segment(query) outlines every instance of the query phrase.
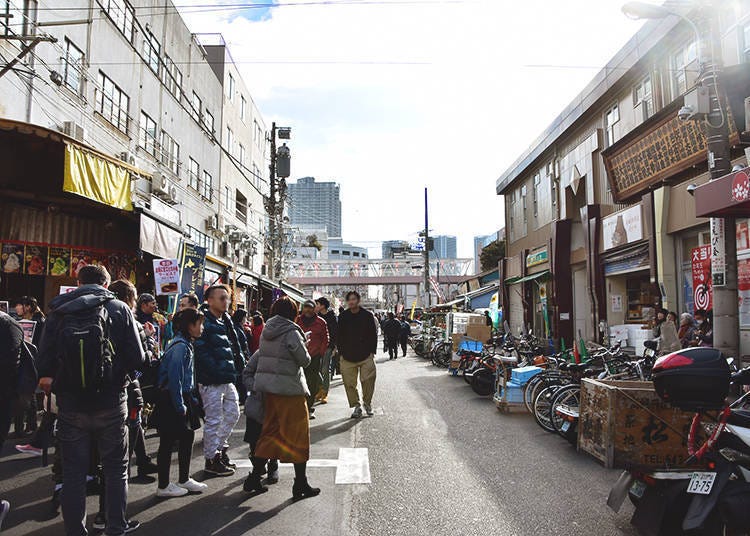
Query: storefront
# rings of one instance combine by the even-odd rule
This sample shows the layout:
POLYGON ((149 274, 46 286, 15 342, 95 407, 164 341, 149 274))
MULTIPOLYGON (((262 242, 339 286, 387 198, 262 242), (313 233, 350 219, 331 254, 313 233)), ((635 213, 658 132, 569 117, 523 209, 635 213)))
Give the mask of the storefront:
POLYGON ((551 278, 548 248, 546 246, 530 251, 525 258, 526 276, 517 283, 526 286, 525 291, 528 302, 531 306, 531 316, 532 328, 535 335, 543 339, 549 339, 551 331, 548 301, 551 289, 551 278))

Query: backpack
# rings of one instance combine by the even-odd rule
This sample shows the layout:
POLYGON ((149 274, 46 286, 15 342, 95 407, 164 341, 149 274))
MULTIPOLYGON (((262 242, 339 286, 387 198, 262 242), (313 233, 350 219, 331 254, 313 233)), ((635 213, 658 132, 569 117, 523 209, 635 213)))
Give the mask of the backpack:
POLYGON ((61 319, 57 338, 60 350, 61 370, 61 384, 66 392, 76 392, 84 394, 93 394, 101 392, 105 387, 112 385, 112 375, 114 352, 110 339, 111 320, 105 305, 111 298, 106 299, 93 307, 67 313, 61 319))
POLYGON ((18 379, 18 393, 23 396, 33 394, 37 387, 39 379, 36 364, 37 348, 32 344, 23 341, 20 349, 18 379))

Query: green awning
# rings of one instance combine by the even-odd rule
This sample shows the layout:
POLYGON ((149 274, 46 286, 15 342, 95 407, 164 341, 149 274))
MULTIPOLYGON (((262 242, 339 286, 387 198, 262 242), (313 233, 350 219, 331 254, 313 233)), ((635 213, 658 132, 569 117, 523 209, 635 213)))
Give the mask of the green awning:
MULTIPOLYGON (((545 270, 540 272, 532 274, 516 280, 512 283, 521 283, 534 280, 541 279, 547 279, 550 274, 550 270, 545 270)), ((508 284, 507 282, 506 280, 506 284, 508 284)))
POLYGON ((520 281, 521 279, 521 277, 510 277, 512 278, 505 279, 504 282, 505 285, 509 285, 514 284, 520 281))

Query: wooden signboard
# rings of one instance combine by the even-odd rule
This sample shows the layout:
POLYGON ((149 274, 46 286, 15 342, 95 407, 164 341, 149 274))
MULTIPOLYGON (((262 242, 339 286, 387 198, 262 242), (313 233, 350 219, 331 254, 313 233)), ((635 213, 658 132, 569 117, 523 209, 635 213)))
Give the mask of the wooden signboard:
POLYGON ((589 453, 600 461, 608 468, 622 468, 665 469, 683 466, 688 457, 686 441, 693 415, 671 407, 662 401, 656 393, 651 382, 616 381, 584 379, 582 383, 578 445, 579 450, 589 453))

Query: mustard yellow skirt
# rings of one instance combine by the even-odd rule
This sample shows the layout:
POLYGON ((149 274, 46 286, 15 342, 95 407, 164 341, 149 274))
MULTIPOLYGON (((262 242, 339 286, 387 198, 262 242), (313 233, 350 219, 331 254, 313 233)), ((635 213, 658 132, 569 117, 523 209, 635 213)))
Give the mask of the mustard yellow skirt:
POLYGON ((264 393, 265 413, 262 431, 254 452, 257 457, 269 459, 277 459, 283 463, 301 463, 309 460, 310 444, 309 415, 306 397, 302 395, 298 396, 284 396, 264 393))

